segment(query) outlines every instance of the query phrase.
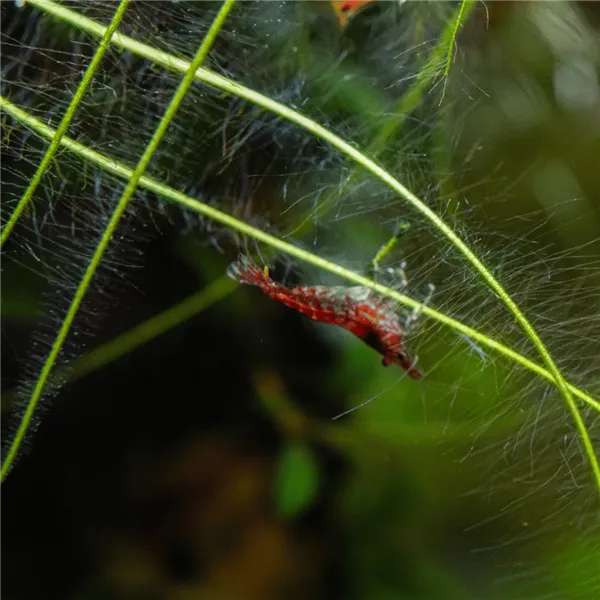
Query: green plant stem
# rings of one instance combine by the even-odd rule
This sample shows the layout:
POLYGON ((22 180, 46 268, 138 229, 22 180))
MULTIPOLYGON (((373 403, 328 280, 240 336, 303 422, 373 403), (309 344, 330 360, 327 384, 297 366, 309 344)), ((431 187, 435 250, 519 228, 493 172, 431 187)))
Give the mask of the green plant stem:
MULTIPOLYGON (((239 286, 228 277, 222 276, 211 284, 181 302, 143 322, 122 334, 99 346, 69 364, 57 368, 50 377, 49 384, 57 383, 61 381, 73 382, 102 367, 122 357, 186 321, 225 297, 239 286)), ((16 395, 15 390, 11 390, 2 395, 3 411, 6 404, 10 406, 16 395)))
POLYGON ((88 88, 110 43, 112 37, 118 27, 129 4, 130 0, 122 0, 114 14, 109 25, 104 32, 100 43, 74 94, 68 107, 39 165, 28 186, 1 232, 0 237, 0 249, 4 245, 21 215, 31 200, 42 178, 60 145, 61 139, 66 133, 74 115, 88 88))
POLYGON ((0 480, 4 482, 29 427, 30 423, 51 371, 69 332, 77 312, 90 285, 91 281, 121 218, 127 207, 137 187, 138 183, 168 128, 176 112, 192 84, 194 80, 196 71, 204 61, 236 0, 225 0, 220 10, 168 106, 160 122, 129 180, 94 253, 76 292, 50 352, 46 360, 18 429, 12 441, 0 472, 0 480))
POLYGON ((446 89, 453 58, 454 56, 454 50, 459 31, 462 25, 467 19, 470 12, 475 4, 475 0, 462 0, 457 17, 454 22, 454 26, 449 38, 448 47, 446 58, 446 62, 443 75, 444 81, 440 102, 441 105, 445 96, 446 89))
POLYGON ((76 380, 103 366, 124 356, 137 348, 176 327, 227 296, 239 286, 224 275, 206 287, 172 307, 154 316, 90 352, 66 367, 64 375, 71 381, 76 380))
MULTIPOLYGON (((411 298, 358 274, 346 269, 251 226, 211 206, 202 203, 148 176, 142 176, 139 181, 139 185, 169 200, 239 232, 300 260, 361 285, 367 286, 376 292, 410 308, 419 307, 423 314, 443 324, 468 337, 481 345, 496 351, 549 381, 553 381, 552 375, 540 365, 480 332, 430 307, 421 305, 411 298)), ((66 136, 61 143, 84 161, 88 161, 114 175, 127 179, 132 176, 132 170, 116 160, 105 156, 66 136)), ((0 96, 0 108, 16 120, 22 123, 39 135, 50 138, 54 130, 11 102, 0 96)), ((591 407, 600 412, 600 402, 575 386, 568 384, 571 392, 591 407)))

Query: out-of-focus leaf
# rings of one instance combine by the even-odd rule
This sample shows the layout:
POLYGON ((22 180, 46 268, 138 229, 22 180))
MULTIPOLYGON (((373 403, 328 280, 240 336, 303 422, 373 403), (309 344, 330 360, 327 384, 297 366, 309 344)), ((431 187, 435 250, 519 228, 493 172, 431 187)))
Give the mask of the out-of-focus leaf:
POLYGON ((318 490, 319 482, 319 470, 316 458, 310 448, 304 444, 292 443, 285 447, 278 458, 274 482, 274 490, 276 506, 280 514, 287 518, 295 518, 312 504, 318 490))

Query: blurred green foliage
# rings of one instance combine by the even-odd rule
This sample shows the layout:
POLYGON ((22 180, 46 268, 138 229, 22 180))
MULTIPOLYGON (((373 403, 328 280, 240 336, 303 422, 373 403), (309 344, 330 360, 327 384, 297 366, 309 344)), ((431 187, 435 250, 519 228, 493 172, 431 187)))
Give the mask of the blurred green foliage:
POLYGON ((290 443, 282 448, 275 467, 276 471, 274 478, 274 488, 275 500, 278 510, 282 516, 291 518, 300 514, 310 506, 317 494, 319 481, 319 468, 314 455, 307 445, 290 443))

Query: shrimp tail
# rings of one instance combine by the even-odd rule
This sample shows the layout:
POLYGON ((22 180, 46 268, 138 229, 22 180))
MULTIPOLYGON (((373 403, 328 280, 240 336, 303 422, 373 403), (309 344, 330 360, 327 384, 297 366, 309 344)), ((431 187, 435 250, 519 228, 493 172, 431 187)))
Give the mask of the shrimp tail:
POLYGON ((382 361, 383 366, 387 366, 391 364, 397 364, 406 370, 408 375, 413 379, 417 380, 422 378, 422 372, 415 367, 416 362, 409 359, 403 352, 396 351, 386 355, 382 361))

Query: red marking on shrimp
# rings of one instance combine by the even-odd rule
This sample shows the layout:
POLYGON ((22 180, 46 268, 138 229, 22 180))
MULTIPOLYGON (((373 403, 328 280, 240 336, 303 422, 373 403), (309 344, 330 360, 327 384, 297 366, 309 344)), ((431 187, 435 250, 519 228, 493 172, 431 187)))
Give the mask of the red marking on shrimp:
POLYGON ((398 315, 368 288, 360 286, 349 287, 335 286, 300 286, 289 288, 270 278, 268 268, 261 269, 244 257, 228 266, 227 275, 238 282, 259 287, 264 293, 291 308, 316 321, 336 325, 348 330, 383 356, 382 365, 397 364, 404 368, 412 379, 420 379, 422 375, 404 351, 403 340, 405 333, 398 315))

